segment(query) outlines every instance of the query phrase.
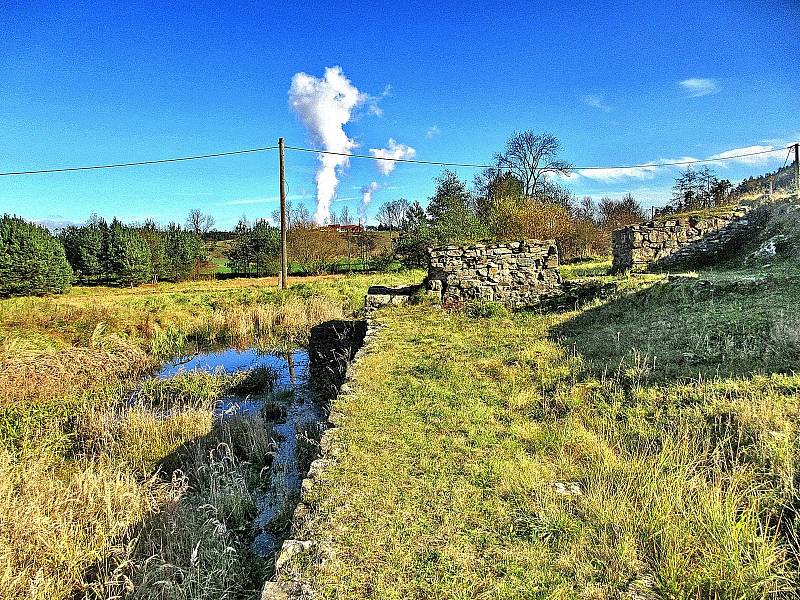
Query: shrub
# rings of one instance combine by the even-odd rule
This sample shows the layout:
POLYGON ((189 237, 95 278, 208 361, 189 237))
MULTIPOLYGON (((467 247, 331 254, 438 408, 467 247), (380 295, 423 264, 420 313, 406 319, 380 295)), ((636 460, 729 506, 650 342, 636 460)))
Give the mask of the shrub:
POLYGON ((66 258, 63 246, 44 228, 26 221, 20 218, 4 215, 0 223, 0 297, 60 293, 66 290, 74 277, 66 258))

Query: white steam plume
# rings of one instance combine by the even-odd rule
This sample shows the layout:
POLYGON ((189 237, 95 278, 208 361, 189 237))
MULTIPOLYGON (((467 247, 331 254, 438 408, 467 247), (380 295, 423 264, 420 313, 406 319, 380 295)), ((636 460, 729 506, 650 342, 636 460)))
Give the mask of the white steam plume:
MULTIPOLYGON (((388 142, 387 148, 381 149, 370 149, 370 153, 377 158, 406 159, 411 159, 415 157, 416 153, 415 149, 404 144, 399 144, 391 137, 388 142)), ((396 168, 397 163, 392 160, 377 160, 375 162, 378 169, 383 175, 388 176, 396 168)))
POLYGON ((366 218, 366 210, 371 202, 373 193, 378 190, 379 186, 378 182, 372 181, 371 183, 362 187, 360 191, 362 195, 362 202, 359 208, 359 213, 362 218, 366 218))
MULTIPOLYGON (((358 145, 347 136, 342 127, 350 121, 354 109, 371 99, 366 94, 362 94, 343 74, 340 66, 326 68, 323 79, 301 72, 293 76, 289 93, 290 105, 309 132, 314 141, 324 149, 331 152, 349 153, 358 145)), ((350 162, 346 156, 326 155, 319 156, 320 165, 316 173, 317 205, 314 217, 316 222, 322 224, 330 217, 330 205, 335 195, 339 176, 350 162)))

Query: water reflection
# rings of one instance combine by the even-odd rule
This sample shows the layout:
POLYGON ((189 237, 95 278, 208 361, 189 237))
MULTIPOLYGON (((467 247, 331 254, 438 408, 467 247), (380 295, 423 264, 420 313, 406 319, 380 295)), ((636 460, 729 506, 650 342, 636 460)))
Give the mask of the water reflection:
POLYGON ((276 384, 276 389, 289 389, 307 382, 308 374, 308 354, 306 350, 296 350, 288 352, 266 352, 255 349, 240 350, 229 348, 227 349, 201 352, 168 363, 158 373, 158 378, 168 378, 182 372, 200 371, 234 373, 241 371, 251 370, 258 367, 269 367, 279 375, 276 384))

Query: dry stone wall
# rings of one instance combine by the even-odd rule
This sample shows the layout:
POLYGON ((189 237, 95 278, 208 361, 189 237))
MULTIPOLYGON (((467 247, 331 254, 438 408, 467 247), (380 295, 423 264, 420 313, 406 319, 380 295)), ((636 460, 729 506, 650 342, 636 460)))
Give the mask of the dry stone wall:
POLYGON ((452 245, 429 249, 429 266, 426 288, 439 296, 444 303, 476 299, 499 302, 513 308, 536 305, 548 298, 561 294, 561 280, 558 252, 554 241, 527 240, 503 244, 475 244, 463 246, 452 245))
POLYGON ((710 216, 695 215, 679 216, 669 219, 662 219, 631 226, 615 231, 612 236, 613 273, 628 270, 644 270, 655 268, 669 268, 685 262, 703 263, 720 254, 736 237, 750 226, 748 214, 753 208, 749 206, 739 206, 727 212, 710 216))

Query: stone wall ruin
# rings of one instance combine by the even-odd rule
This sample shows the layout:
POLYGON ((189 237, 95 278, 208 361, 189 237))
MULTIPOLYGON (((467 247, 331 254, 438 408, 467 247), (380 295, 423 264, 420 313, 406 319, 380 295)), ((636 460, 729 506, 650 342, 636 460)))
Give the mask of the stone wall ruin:
POLYGON ((452 245, 429 249, 429 265, 426 288, 441 298, 444 303, 460 302, 474 299, 498 302, 513 308, 539 305, 546 299, 562 294, 558 252, 554 241, 526 240, 504 244, 494 243, 479 243, 461 246, 452 245))
POLYGON ((664 218, 626 227, 615 231, 612 236, 613 273, 629 270, 640 271, 650 269, 675 267, 682 263, 704 264, 721 254, 740 234, 750 227, 748 215, 753 208, 749 205, 734 207, 728 211, 711 215, 677 215, 672 218, 664 218))

